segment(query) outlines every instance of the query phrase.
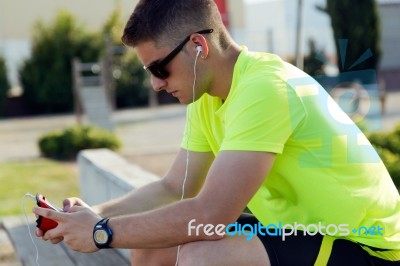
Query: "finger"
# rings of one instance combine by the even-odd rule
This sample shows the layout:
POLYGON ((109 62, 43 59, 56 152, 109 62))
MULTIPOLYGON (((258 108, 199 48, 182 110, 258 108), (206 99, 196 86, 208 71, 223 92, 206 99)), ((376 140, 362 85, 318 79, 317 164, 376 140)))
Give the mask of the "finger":
POLYGON ((41 229, 37 228, 36 229, 35 233, 37 237, 41 237, 45 234, 44 233, 41 229))
POLYGON ((64 211, 67 212, 68 212, 71 207, 74 206, 81 206, 88 207, 88 205, 79 198, 75 197, 70 197, 72 198, 68 198, 63 201, 64 211))
POLYGON ((63 202, 63 210, 64 212, 68 212, 71 206, 75 205, 75 203, 74 198, 66 198, 68 199, 64 199, 63 202))
POLYGON ((32 211, 36 214, 40 216, 42 216, 55 221, 63 221, 65 215, 64 213, 51 210, 52 209, 38 207, 34 207, 32 211))
POLYGON ((58 238, 54 238, 50 240, 52 244, 57 244, 63 241, 64 238, 62 237, 56 237, 58 238))
MULTIPOLYGON (((42 237, 43 240, 50 240, 52 243, 54 239, 56 241, 59 239, 64 239, 62 232, 62 230, 59 230, 57 226, 56 228, 46 231, 42 237)), ((56 242, 58 243, 60 241, 56 242)))

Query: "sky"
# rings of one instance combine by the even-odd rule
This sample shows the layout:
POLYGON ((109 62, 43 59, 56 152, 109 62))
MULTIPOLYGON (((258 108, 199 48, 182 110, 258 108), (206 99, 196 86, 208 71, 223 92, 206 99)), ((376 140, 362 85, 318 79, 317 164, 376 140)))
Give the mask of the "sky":
POLYGON ((272 0, 244 0, 245 3, 249 3, 250 4, 263 2, 274 1, 272 0))
MULTIPOLYGON (((277 54, 284 57, 289 56, 293 56, 295 52, 295 43, 297 19, 297 0, 243 0, 247 5, 245 13, 246 27, 244 40, 247 46, 254 50, 266 50, 277 54)), ((317 48, 321 49, 329 54, 334 54, 335 50, 329 17, 315 8, 316 4, 324 7, 326 0, 303 0, 302 39, 301 49, 302 53, 308 53, 309 47, 308 40, 312 39, 316 42, 317 48)), ((238 36, 234 36, 239 40, 238 36)))
POLYGON ((275 1, 273 0, 244 0, 245 3, 249 3, 250 4, 255 3, 266 2, 271 1, 275 1))

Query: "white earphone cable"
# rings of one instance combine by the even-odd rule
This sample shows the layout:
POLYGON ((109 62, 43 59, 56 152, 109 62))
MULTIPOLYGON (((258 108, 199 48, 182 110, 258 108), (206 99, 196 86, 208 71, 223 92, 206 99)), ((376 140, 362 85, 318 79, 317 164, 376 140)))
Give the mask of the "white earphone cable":
MULTIPOLYGON (((199 50, 198 49, 196 56, 193 69, 194 77, 192 89, 192 104, 188 105, 187 112, 187 116, 188 134, 186 142, 186 160, 185 173, 182 185, 182 191, 181 200, 185 199, 184 198, 185 192, 185 186, 188 174, 189 162, 189 144, 191 133, 192 128, 193 108, 193 104, 195 100, 195 88, 197 76, 196 68, 197 64, 198 57, 201 51, 199 50)), ((181 245, 179 245, 177 251, 175 266, 177 266, 179 261, 179 257, 180 249, 181 245)))
POLYGON ((23 212, 24 214, 25 220, 29 235, 34 246, 36 251, 36 257, 35 261, 37 266, 40 266, 39 261, 39 253, 38 248, 35 242, 32 234, 30 228, 28 218, 26 211, 25 204, 25 199, 26 197, 31 198, 36 201, 36 197, 33 195, 29 193, 26 193, 26 194, 22 196, 21 200, 23 212))

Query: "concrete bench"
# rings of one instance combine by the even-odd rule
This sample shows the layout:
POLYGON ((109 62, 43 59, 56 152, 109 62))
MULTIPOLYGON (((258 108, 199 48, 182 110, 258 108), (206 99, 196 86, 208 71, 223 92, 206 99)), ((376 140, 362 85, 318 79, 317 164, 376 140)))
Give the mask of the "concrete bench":
MULTIPOLYGON (((117 154, 107 149, 100 149, 96 150, 87 150, 80 153, 78 157, 79 175, 81 198, 91 205, 100 203, 120 196, 132 190, 151 182, 159 179, 159 177, 146 171, 139 167, 128 162, 117 154)), ((73 251, 67 247, 64 243, 54 245, 46 241, 42 241, 34 236, 35 243, 37 244, 39 252, 39 262, 40 266, 49 266, 60 265, 67 266, 72 265, 92 266, 120 265, 118 266, 130 265, 130 254, 129 250, 110 249, 88 254, 84 254, 73 251)), ((17 255, 23 266, 36 266, 36 250, 29 236, 28 229, 24 217, 15 217, 2 219, 0 225, 7 233, 15 249, 17 255)), ((35 231, 35 222, 29 225, 32 233, 35 231)))
MULTIPOLYGON (((63 243, 56 245, 50 243, 33 236, 39 252, 39 266, 52 266, 56 265, 71 266, 83 266, 116 265, 127 266, 131 264, 128 258, 117 250, 112 249, 108 250, 104 250, 94 253, 84 254, 76 252, 70 249, 63 243)), ((5 230, 15 250, 16 254, 22 265, 27 266, 37 266, 36 261, 36 250, 31 240, 28 232, 28 228, 23 217, 4 218, 0 223, 0 227, 5 230)), ((35 224, 30 223, 29 228, 34 235, 35 224)))

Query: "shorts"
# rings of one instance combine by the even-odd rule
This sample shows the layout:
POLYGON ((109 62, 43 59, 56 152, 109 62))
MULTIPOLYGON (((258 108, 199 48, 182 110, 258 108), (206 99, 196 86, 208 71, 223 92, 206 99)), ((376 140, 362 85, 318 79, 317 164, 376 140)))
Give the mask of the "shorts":
MULTIPOLYGON (((324 238, 320 233, 313 236, 300 234, 290 236, 286 236, 284 242, 281 236, 264 235, 256 234, 262 242, 268 254, 272 266, 290 266, 295 265, 304 266, 313 265, 344 266, 369 266, 400 265, 400 261, 388 261, 371 255, 361 247, 361 245, 351 241, 343 239, 336 239, 332 237, 324 238), (322 242, 330 238, 333 242, 332 248, 329 255, 329 249, 321 248, 322 242), (317 257, 319 263, 316 263, 317 257)), ((236 222, 241 225, 247 224, 255 225, 259 222, 255 216, 251 214, 242 214, 236 222)), ((372 250, 385 251, 385 250, 368 247, 372 250)))

